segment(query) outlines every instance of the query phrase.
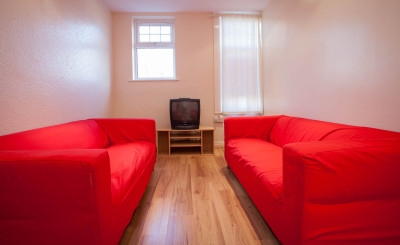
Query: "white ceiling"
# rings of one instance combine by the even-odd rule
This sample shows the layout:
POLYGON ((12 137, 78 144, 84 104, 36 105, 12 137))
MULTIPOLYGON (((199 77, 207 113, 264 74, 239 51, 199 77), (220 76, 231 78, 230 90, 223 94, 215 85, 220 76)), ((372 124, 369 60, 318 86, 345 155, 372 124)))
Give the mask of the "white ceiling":
POLYGON ((211 12, 234 11, 262 11, 270 0, 100 0, 103 2, 109 7, 111 11, 118 12, 211 12))

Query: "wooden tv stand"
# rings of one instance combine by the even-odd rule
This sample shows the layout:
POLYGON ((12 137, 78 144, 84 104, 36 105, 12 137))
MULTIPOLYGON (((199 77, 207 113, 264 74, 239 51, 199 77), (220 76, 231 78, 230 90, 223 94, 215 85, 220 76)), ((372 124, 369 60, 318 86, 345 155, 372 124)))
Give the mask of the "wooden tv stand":
POLYGON ((214 154, 214 128, 210 127, 200 126, 199 129, 178 130, 172 129, 157 129, 157 154, 173 155, 188 154, 190 155, 195 154, 210 155, 214 154))

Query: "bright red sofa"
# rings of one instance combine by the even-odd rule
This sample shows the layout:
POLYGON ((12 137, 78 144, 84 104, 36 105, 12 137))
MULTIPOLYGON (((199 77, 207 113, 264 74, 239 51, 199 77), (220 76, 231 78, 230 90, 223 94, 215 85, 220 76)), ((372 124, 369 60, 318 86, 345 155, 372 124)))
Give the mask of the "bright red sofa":
POLYGON ((0 244, 60 244, 71 245, 86 244, 118 244, 125 229, 146 188, 154 167, 156 157, 155 132, 155 121, 148 119, 91 119, 17 133, 0 137, 0 244))
POLYGON ((400 244, 400 133, 363 127, 358 127, 285 116, 265 116, 258 117, 227 118, 224 123, 225 131, 225 158, 229 166, 279 240, 284 244, 400 244))

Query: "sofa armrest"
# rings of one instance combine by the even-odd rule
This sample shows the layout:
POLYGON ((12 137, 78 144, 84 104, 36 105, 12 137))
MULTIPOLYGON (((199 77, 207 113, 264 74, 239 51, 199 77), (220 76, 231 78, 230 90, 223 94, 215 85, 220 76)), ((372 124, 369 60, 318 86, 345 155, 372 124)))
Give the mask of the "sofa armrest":
POLYGON ((113 145, 119 143, 126 143, 138 140, 148 141, 156 144, 156 131, 155 120, 151 119, 94 119, 101 125, 108 135, 111 144, 113 145))
MULTIPOLYGON (((395 140, 356 140, 354 141, 334 141, 297 143, 285 145, 283 149, 283 169, 284 187, 285 191, 299 191, 304 193, 304 201, 316 203, 341 203, 373 199, 392 198, 400 198, 400 178, 397 176, 400 171, 400 142, 395 140), (291 181, 300 178, 304 185, 303 190, 291 190, 290 186, 285 186, 285 182, 290 183, 291 181)), ((300 187, 297 182, 293 187, 300 187)))
POLYGON ((259 116, 257 117, 237 117, 225 118, 224 123, 225 143, 232 138, 239 138, 243 137, 256 138, 268 140, 270 132, 277 119, 282 116, 259 116))
POLYGON ((399 243, 400 213, 397 208, 400 204, 400 179, 398 175, 400 168, 400 141, 383 140, 371 141, 357 140, 359 141, 336 141, 297 143, 285 145, 283 149, 283 191, 282 202, 285 206, 285 213, 283 214, 287 231, 291 235, 285 243, 290 244, 340 244, 346 240, 346 244, 365 244, 371 241, 382 241, 382 244, 395 244, 399 243))
POLYGON ((56 150, 34 151, 0 151, 0 244, 22 244, 26 243, 35 244, 109 244, 110 240, 109 234, 111 219, 111 193, 109 155, 105 149, 95 149, 91 150, 56 150))

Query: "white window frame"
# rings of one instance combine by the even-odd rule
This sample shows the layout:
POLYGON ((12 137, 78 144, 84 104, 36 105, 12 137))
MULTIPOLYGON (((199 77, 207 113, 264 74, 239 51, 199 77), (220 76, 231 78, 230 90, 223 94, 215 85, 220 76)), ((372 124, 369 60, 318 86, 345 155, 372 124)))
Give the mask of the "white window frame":
POLYGON ((175 43, 175 23, 174 19, 170 18, 158 18, 152 19, 144 17, 142 18, 133 18, 133 28, 132 57, 133 65, 132 63, 133 71, 133 81, 152 80, 176 80, 176 66, 175 43), (173 49, 173 77, 162 77, 140 78, 138 76, 138 64, 137 49, 141 48, 152 49, 173 49), (171 26, 171 42, 140 42, 139 39, 140 38, 139 33, 139 25, 158 26, 171 26))

